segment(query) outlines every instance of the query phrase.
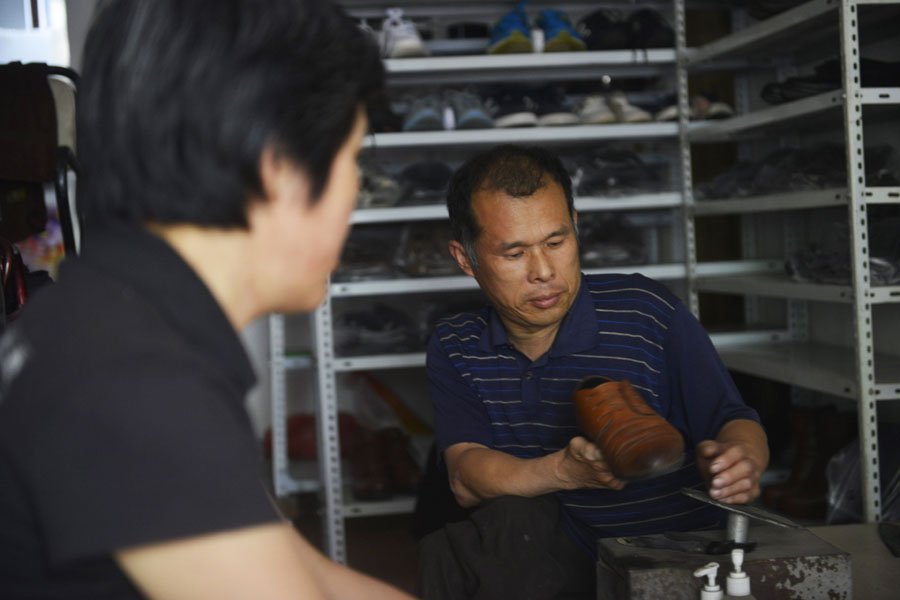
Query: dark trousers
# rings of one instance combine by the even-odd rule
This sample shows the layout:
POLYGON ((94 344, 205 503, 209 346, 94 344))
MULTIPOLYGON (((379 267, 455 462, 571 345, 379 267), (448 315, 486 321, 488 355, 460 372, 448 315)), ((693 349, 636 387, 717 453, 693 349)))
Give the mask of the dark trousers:
POLYGON ((534 498, 507 496, 491 500, 476 510, 465 520, 447 525, 423 538, 419 545, 419 561, 417 594, 425 600, 584 600, 596 598, 596 567, 590 556, 575 544, 560 522, 560 506, 552 494, 534 498))

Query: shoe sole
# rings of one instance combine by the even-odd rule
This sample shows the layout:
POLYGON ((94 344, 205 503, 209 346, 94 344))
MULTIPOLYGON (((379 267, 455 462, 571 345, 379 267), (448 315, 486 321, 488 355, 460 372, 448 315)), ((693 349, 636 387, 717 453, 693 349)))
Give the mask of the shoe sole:
POLYGON ((425 131, 444 130, 444 125, 443 120, 440 116, 432 114, 424 114, 426 115, 416 116, 403 126, 403 131, 425 131))
POLYGON ((487 53, 492 54, 527 53, 533 52, 534 47, 531 39, 527 37, 521 32, 516 30, 505 38, 496 42, 488 48, 487 53))
POLYGON ((552 113, 538 117, 537 122, 537 126, 559 126, 574 125, 579 123, 579 120, 577 116, 571 113, 560 112, 562 113, 552 113))
POLYGON ((520 112, 518 113, 514 113, 495 119, 494 122, 495 127, 500 128, 520 127, 537 126, 537 116, 532 112, 520 112))
POLYGON ((587 51, 587 46, 583 41, 573 36, 570 32, 563 30, 550 40, 545 43, 543 50, 545 52, 560 52, 587 51))
POLYGON ((581 116, 581 123, 584 124, 596 125, 605 124, 611 124, 617 122, 614 114, 604 112, 602 113, 589 114, 581 116))

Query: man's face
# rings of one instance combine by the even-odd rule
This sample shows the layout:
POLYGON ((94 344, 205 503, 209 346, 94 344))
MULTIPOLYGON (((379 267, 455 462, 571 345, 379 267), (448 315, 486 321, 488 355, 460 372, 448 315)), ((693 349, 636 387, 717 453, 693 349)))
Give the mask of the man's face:
POLYGON ((467 273, 474 276, 498 312, 511 335, 532 333, 557 327, 574 301, 580 282, 580 264, 576 235, 563 190, 559 184, 546 177, 545 184, 530 197, 513 198, 500 191, 477 191, 473 197, 472 205, 475 216, 482 229, 476 241, 477 271, 463 266, 467 273))

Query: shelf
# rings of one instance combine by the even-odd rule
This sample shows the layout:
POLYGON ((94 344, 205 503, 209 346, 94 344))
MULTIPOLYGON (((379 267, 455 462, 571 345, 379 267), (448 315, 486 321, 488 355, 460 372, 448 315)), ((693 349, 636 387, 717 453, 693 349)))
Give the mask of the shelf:
POLYGON ((900 187, 868 187, 863 190, 863 196, 867 204, 900 204, 900 187))
POLYGON ((370 370, 402 368, 425 367, 425 352, 417 353, 395 354, 376 355, 352 357, 336 357, 333 361, 334 372, 346 372, 370 370))
POLYGON ((697 200, 692 207, 695 216, 702 216, 732 214, 740 214, 807 209, 837 206, 846 206, 848 202, 848 196, 845 188, 835 189, 815 190, 774 194, 759 196, 735 198, 716 200, 697 200))
MULTIPOLYGON (((722 345, 717 347, 719 354, 727 368, 757 376, 829 394, 856 399, 858 395, 855 373, 855 353, 850 348, 802 343, 769 343, 748 345, 722 345)), ((875 356, 876 395, 879 400, 900 399, 900 358, 881 356, 875 356)))
POLYGON ((374 134, 364 139, 363 148, 383 149, 490 145, 513 143, 558 144, 611 140, 675 137, 678 133, 678 123, 637 123, 631 124, 585 125, 549 127, 509 128, 391 133, 374 134))
POLYGON ((416 497, 412 495, 398 495, 386 500, 374 501, 358 501, 354 499, 350 490, 346 489, 344 493, 345 502, 343 508, 344 516, 348 518, 357 517, 376 516, 398 514, 407 514, 412 513, 415 507, 416 497))
POLYGON ((813 0, 695 49, 686 53, 686 65, 690 68, 707 61, 733 57, 739 54, 743 56, 750 54, 760 57, 783 56, 785 52, 784 41, 802 41, 809 44, 811 35, 819 34, 833 37, 837 30, 838 22, 836 13, 840 4, 839 0, 813 0), (830 22, 831 27, 822 27, 830 22))
MULTIPOLYGON (((438 56, 418 58, 388 59, 384 61, 390 84, 443 84, 460 82, 471 83, 496 83, 501 76, 504 82, 520 80, 551 79, 555 80, 598 79, 604 75, 614 75, 620 77, 644 77, 657 76, 665 70, 671 70, 675 63, 676 53, 674 49, 649 49, 573 52, 487 55, 482 45, 481 54, 458 56, 438 56)), ((446 42, 456 42, 465 40, 449 40, 446 42)), ((442 50, 435 46, 435 51, 442 50)))
POLYGON ((791 279, 785 274, 773 274, 764 274, 748 275, 737 277, 723 277, 701 278, 696 280, 695 285, 697 291, 727 294, 752 295, 787 299, 810 300, 815 301, 849 303, 853 301, 853 291, 850 285, 845 286, 798 282, 791 279))
POLYGON ((806 117, 827 111, 837 109, 843 106, 843 92, 839 89, 788 103, 771 107, 743 115, 718 121, 692 122, 687 134, 692 142, 704 142, 719 141, 761 128, 777 125, 790 120, 806 117))
MULTIPOLYGON (((455 276, 410 278, 347 282, 333 282, 330 287, 330 296, 335 297, 345 297, 406 294, 466 290, 477 290, 477 284, 473 278, 463 275, 455 276)), ((664 280, 672 280, 686 277, 686 266, 680 263, 653 265, 619 265, 601 268, 581 268, 584 273, 593 274, 639 273, 651 279, 664 280)), ((783 269, 783 263, 773 260, 748 260, 702 263, 697 265, 697 274, 710 276, 740 273, 757 273, 783 269)))
MULTIPOLYGON (((574 201, 576 210, 583 213, 612 210, 639 210, 677 207, 681 206, 681 194, 677 192, 662 192, 605 197, 576 197, 574 201)), ((448 219, 446 204, 428 205, 359 209, 353 211, 350 222, 353 224, 422 221, 448 219)))
MULTIPOLYGON (((752 274, 740 276, 708 277, 696 279, 696 291, 729 294, 749 295, 789 299, 841 303, 851 303, 855 300, 852 285, 837 285, 795 281, 783 273, 768 273, 764 274, 752 274)), ((900 286, 877 286, 869 289, 868 297, 873 304, 900 303, 900 286)))
MULTIPOLYGON (((370 296, 376 295, 415 294, 421 293, 464 290, 477 290, 477 284, 473 278, 463 275, 458 276, 430 277, 351 282, 337 282, 331 284, 330 292, 332 297, 370 296)), ((586 274, 620 273, 640 273, 650 278, 663 280, 680 278, 686 275, 684 264, 664 264, 660 265, 621 265, 602 268, 582 268, 586 274)))

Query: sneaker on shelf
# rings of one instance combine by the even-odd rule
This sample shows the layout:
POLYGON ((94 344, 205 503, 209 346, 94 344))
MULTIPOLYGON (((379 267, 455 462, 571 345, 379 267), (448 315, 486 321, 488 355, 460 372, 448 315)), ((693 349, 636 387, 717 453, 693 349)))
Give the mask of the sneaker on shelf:
POLYGON ((494 122, 481 99, 473 93, 464 91, 449 91, 445 97, 447 105, 453 110, 456 129, 485 129, 494 127, 494 122))
POLYGON ((487 52, 489 54, 528 53, 533 51, 529 19, 525 10, 528 0, 521 0, 511 12, 501 18, 493 27, 491 31, 490 41, 487 52))
POLYGON ((692 97, 691 108, 691 119, 723 119, 732 117, 735 113, 729 104, 718 101, 713 97, 701 95, 692 97))
POLYGON ((590 94, 583 99, 580 104, 578 110, 579 119, 582 124, 608 124, 616 122, 617 118, 607 102, 605 94, 590 94))
POLYGON ((524 88, 509 88, 498 92, 489 99, 495 127, 500 128, 537 126, 536 104, 524 88))
POLYGON ((579 21, 578 30, 590 50, 614 50, 630 48, 630 29, 629 24, 622 20, 618 14, 608 10, 601 9, 588 14, 579 21))
POLYGON ((629 123, 648 122, 653 120, 653 117, 646 111, 631 104, 624 93, 620 91, 616 91, 607 96, 607 103, 615 115, 618 122, 625 123, 629 123))
POLYGON ((565 94, 561 88, 554 86, 548 86, 537 91, 535 95, 537 123, 538 126, 555 126, 574 125, 579 123, 579 118, 573 111, 565 94))
POLYGON ((663 48, 673 48, 675 44, 675 37, 673 29, 659 12, 651 9, 641 9, 630 14, 624 21, 629 30, 629 47, 636 49, 663 48))
POLYGON ((587 45, 572 25, 567 15, 563 11, 552 9, 545 9, 540 11, 536 22, 544 32, 543 52, 560 52, 583 51, 587 50, 587 45))
POLYGON ((382 58, 391 58, 423 57, 430 55, 430 51, 424 42, 415 25, 412 21, 403 19, 403 8, 390 8, 386 10, 387 16, 382 25, 382 30, 380 34, 380 45, 382 58))
POLYGON ((404 119, 402 128, 404 132, 415 131, 431 131, 442 130, 445 128, 444 121, 444 104, 438 96, 434 95, 428 95, 413 99, 410 103, 404 119))

